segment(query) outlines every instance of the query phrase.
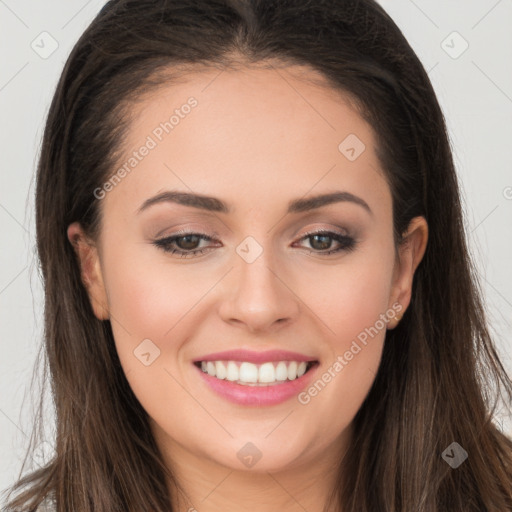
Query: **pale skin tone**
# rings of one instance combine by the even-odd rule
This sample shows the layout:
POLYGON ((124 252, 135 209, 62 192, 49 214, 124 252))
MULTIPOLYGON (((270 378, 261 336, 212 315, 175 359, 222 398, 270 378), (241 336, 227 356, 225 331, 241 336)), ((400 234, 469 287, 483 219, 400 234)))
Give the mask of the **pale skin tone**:
POLYGON ((211 391, 198 376, 191 362, 200 355, 236 348, 258 351, 281 348, 305 354, 320 361, 319 376, 349 349, 357 335, 398 304, 401 317, 409 305, 413 275, 427 248, 428 229, 423 217, 414 218, 397 253, 392 236, 392 196, 375 153, 375 137, 370 127, 345 100, 341 93, 303 80, 299 72, 318 77, 313 71, 290 67, 286 69, 243 69, 235 71, 201 71, 164 88, 136 104, 121 166, 173 112, 193 96, 199 103, 159 142, 135 168, 101 200, 102 228, 98 241, 88 240, 77 222, 69 226, 68 237, 79 255, 83 280, 97 318, 110 319, 121 364, 134 393, 151 418, 151 428, 166 461, 186 491, 188 500, 173 498, 178 511, 194 507, 200 512, 247 510, 269 512, 322 511, 335 477, 334 469, 350 441, 350 424, 370 389, 379 365, 386 331, 398 325, 394 318, 308 403, 302 406, 295 397, 279 405, 256 407, 236 405, 211 391), (175 190, 215 197, 230 205, 231 213, 213 212, 169 202, 158 203, 138 213, 143 202, 165 190, 175 190), (341 201, 306 212, 285 213, 290 200, 344 190, 365 201, 371 212, 357 202, 341 201), (184 250, 204 249, 205 253, 184 258, 155 246, 152 242, 175 234, 181 229, 215 239, 179 240, 171 247, 184 250), (354 249, 325 254, 342 246, 333 238, 314 240, 304 235, 310 231, 342 233, 355 239, 354 249), (337 147, 350 134, 355 134, 367 148, 352 162, 337 147), (133 353, 145 338, 159 348, 161 354, 147 367, 133 353), (251 469, 244 466, 236 454, 247 442, 253 443, 263 455, 251 469), (235 250, 250 235, 262 249, 261 255, 249 264, 235 250))

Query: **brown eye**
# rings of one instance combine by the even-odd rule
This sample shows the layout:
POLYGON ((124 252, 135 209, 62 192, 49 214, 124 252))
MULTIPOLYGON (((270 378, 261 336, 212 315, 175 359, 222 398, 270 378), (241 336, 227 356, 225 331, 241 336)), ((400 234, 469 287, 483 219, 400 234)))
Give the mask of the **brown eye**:
POLYGON ((177 254, 183 257, 188 257, 203 253, 209 248, 204 248, 198 249, 198 244, 203 240, 209 242, 215 241, 214 239, 206 235, 199 233, 182 233, 154 241, 153 244, 166 252, 173 254, 177 254))
POLYGON ((317 250, 325 250, 330 248, 332 244, 333 238, 328 235, 322 234, 315 234, 317 235, 312 235, 308 237, 309 240, 312 247, 317 250))
POLYGON ((194 250, 199 242, 201 238, 200 236, 195 234, 190 234, 192 235, 187 235, 175 238, 175 242, 179 249, 187 250, 194 250))
MULTIPOLYGON (((203 253, 213 247, 198 248, 201 241, 212 242, 218 242, 208 235, 197 233, 179 233, 177 234, 154 241, 153 244, 164 251, 172 254, 176 254, 182 257, 191 257, 203 253)), ((344 251, 350 251, 355 248, 356 242, 353 238, 339 233, 326 231, 320 231, 306 234, 301 240, 308 240, 312 250, 308 250, 309 253, 324 255, 328 255, 344 251), (330 250, 333 243, 337 244, 337 248, 330 250)))
POLYGON ((303 240, 307 239, 313 250, 308 251, 311 253, 315 253, 327 255, 340 252, 341 251, 350 251, 354 249, 357 242, 351 237, 334 232, 324 231, 318 231, 320 232, 308 233, 301 239, 303 240), (339 245, 336 249, 328 250, 332 247, 333 241, 339 245))

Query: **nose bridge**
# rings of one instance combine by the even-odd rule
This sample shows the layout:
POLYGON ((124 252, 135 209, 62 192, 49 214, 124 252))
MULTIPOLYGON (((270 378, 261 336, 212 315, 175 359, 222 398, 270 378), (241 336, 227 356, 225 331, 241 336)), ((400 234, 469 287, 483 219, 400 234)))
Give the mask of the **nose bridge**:
POLYGON ((238 269, 237 274, 239 282, 238 292, 248 293, 251 298, 255 299, 268 295, 279 293, 276 288, 283 285, 277 283, 279 280, 276 275, 275 264, 276 259, 270 246, 270 240, 268 237, 261 245, 254 237, 249 236, 235 249, 241 261, 237 262, 238 269))
POLYGON ((299 309, 296 297, 285 284, 286 280, 285 276, 281 274, 282 265, 278 263, 272 248, 271 237, 260 237, 261 242, 252 236, 247 236, 236 248, 235 267, 232 278, 236 282, 228 287, 228 295, 225 299, 221 312, 224 320, 232 322, 237 321, 246 325, 251 331, 267 329, 275 323, 283 323, 285 319, 289 321, 297 315, 299 309))

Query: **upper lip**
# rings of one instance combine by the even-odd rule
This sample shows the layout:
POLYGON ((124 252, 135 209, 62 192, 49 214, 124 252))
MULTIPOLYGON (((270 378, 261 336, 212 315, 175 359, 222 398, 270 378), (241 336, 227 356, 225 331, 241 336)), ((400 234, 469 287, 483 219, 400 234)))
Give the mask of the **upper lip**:
POLYGON ((224 351, 209 354, 195 359, 195 363, 203 361, 232 361, 249 362, 257 364, 261 363, 279 361, 294 361, 303 362, 316 361, 316 359, 300 353, 283 350, 273 350, 256 352, 242 349, 236 349, 232 350, 224 351))

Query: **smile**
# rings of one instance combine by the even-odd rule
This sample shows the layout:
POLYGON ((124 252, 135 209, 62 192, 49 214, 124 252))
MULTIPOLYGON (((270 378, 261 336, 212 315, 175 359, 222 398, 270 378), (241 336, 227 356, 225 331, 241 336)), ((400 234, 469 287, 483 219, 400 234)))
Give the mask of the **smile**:
POLYGON ((244 361, 222 361, 203 361, 195 363, 203 372, 220 380, 227 380, 238 384, 252 386, 265 386, 281 384, 287 381, 292 381, 303 376, 316 362, 311 361, 307 362, 303 361, 289 361, 267 362, 260 364, 256 364, 244 361))

